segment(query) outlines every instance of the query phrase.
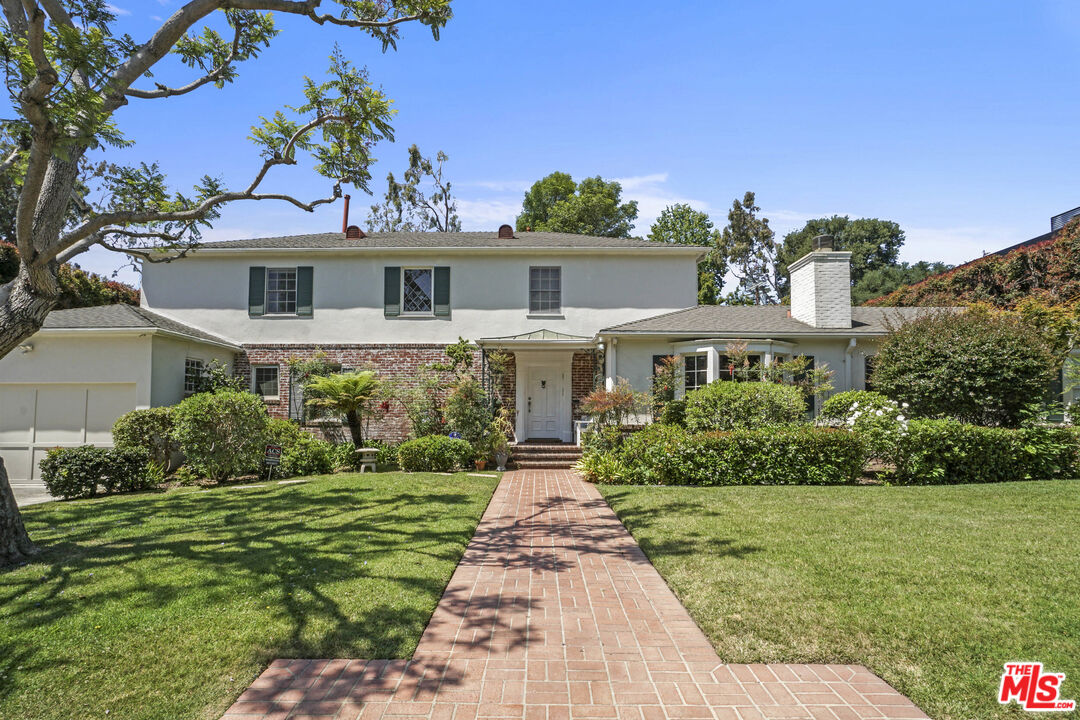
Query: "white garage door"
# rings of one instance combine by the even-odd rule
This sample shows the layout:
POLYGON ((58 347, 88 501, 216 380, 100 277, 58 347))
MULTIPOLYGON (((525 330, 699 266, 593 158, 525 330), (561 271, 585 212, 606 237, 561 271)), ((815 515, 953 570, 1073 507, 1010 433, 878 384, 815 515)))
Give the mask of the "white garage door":
POLYGON ((50 448, 61 446, 75 446, 85 444, 112 445, 111 427, 119 416, 135 408, 135 383, 71 384, 0 384, 0 451, 12 481, 38 479, 38 462, 50 448))

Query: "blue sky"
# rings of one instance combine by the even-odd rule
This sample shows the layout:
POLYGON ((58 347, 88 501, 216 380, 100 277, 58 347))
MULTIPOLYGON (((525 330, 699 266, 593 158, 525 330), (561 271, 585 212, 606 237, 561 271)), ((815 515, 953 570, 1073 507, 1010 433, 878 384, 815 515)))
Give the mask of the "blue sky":
MULTIPOLYGON (((397 51, 382 54, 377 44, 359 33, 280 16, 281 34, 260 61, 241 68, 238 81, 219 91, 210 87, 174 100, 132 101, 116 118, 137 144, 122 154, 125 160, 158 161, 176 184, 186 188, 205 172, 237 185, 248 182, 259 161, 246 136, 256 117, 298 100, 303 75, 321 78, 334 42, 396 101, 396 143, 379 145, 372 189, 380 194, 387 171, 402 172, 411 142, 427 153, 446 151, 465 229, 488 229, 513 220, 527 185, 554 170, 622 179, 625 196, 640 203, 640 235, 667 203, 686 202, 709 212, 720 227, 733 200, 751 189, 779 235, 811 218, 836 213, 896 220, 909 235, 902 259, 960 262, 1049 230, 1049 216, 1080 205, 1080 94, 1080 4, 1072 0, 951 2, 599 2, 456 0, 454 17, 437 42, 421 27, 407 29, 397 51)), ((240 203, 224 211, 209 239, 340 230, 340 204, 311 215, 284 205, 240 203)), ((113 0, 122 28, 141 39, 180 4, 180 0, 113 0)), ((326 184, 304 167, 277 170, 267 186, 311 198, 325 194, 326 184)), ((105 250, 79 259, 86 268, 109 273, 122 262, 105 250)), ((353 220, 362 225, 372 198, 353 191, 353 220)), ((159 71, 158 80, 181 81, 190 75, 184 68, 159 71)))

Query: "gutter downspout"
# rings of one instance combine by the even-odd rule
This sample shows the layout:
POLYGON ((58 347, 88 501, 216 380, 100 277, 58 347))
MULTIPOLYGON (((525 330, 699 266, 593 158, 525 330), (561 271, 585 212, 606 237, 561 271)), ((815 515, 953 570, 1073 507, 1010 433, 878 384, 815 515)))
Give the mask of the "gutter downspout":
POLYGON ((852 356, 857 344, 857 338, 851 337, 845 351, 845 356, 844 361, 846 370, 847 382, 847 390, 853 390, 853 367, 852 356))

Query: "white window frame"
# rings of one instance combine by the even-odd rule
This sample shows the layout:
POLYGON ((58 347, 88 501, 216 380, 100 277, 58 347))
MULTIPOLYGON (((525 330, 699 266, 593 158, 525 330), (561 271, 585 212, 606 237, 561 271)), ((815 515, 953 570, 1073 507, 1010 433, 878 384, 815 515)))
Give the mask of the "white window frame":
POLYGON ((189 396, 195 393, 198 380, 205 372, 206 368, 206 364, 204 360, 200 358, 186 357, 184 371, 184 395, 189 396), (196 367, 196 363, 198 370, 189 389, 189 371, 192 367, 196 367))
POLYGON ((400 289, 399 287, 401 307, 400 316, 425 317, 430 317, 434 316, 434 295, 435 283, 434 266, 402 266, 401 270, 400 289), (425 311, 407 311, 405 308, 405 279, 406 273, 411 270, 423 270, 429 273, 431 279, 431 283, 429 299, 429 310, 425 311))
POLYGON ((297 316, 296 310, 298 303, 298 282, 299 278, 298 273, 298 267, 267 267, 265 271, 264 286, 264 301, 265 315, 276 316, 297 316), (292 272, 294 287, 292 292, 294 293, 293 312, 271 312, 269 297, 271 292, 270 283, 270 272, 292 272))
POLYGON ((688 353, 683 355, 683 366, 682 381, 684 394, 709 385, 708 374, 708 363, 709 361, 707 353, 688 353), (705 382, 691 387, 687 385, 686 380, 688 372, 688 365, 687 360, 690 358, 695 358, 700 361, 704 361, 705 367, 701 368, 697 368, 693 371, 696 375, 702 372, 705 372, 705 382))
POLYGON ((544 266, 531 266, 528 268, 526 305, 529 316, 540 316, 563 317, 562 291, 563 287, 562 280, 562 266, 542 265, 544 266), (533 270, 557 270, 559 282, 558 297, 558 305, 557 309, 551 310, 534 310, 532 306, 532 297, 533 291, 532 284, 533 270))
POLYGON ((252 393, 257 395, 266 400, 276 400, 280 399, 280 387, 281 375, 280 364, 261 363, 251 365, 250 385, 252 393), (257 381, 257 370, 264 369, 272 369, 276 372, 277 378, 274 395, 263 395, 260 390, 257 381))

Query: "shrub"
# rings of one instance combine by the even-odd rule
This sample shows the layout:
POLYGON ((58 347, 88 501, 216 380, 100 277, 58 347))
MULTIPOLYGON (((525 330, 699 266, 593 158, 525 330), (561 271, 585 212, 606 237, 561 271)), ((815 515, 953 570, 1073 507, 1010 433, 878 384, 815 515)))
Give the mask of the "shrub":
POLYGON ((1039 332, 1017 316, 994 312, 984 308, 972 308, 962 313, 932 313, 893 329, 883 341, 876 359, 872 379, 876 388, 889 397, 909 404, 913 417, 950 417, 973 424, 991 426, 1015 426, 1020 423, 1026 407, 1043 399, 1057 364, 1050 348, 1039 332))
POLYGON ((581 442, 583 454, 610 453, 620 448, 624 439, 624 435, 618 427, 608 426, 597 426, 591 423, 582 434, 581 442))
POLYGON ((606 426, 620 427, 647 406, 648 400, 645 395, 634 390, 626 380, 620 378, 614 388, 610 390, 602 388, 595 389, 582 399, 580 406, 582 412, 594 419, 594 425, 599 427, 606 426))
POLYGON ((906 434, 901 438, 895 457, 895 481, 904 484, 959 484, 1073 477, 1080 473, 1080 436, 1074 428, 1039 426, 1017 429, 983 427, 963 423, 950 419, 912 421, 906 434))
POLYGON ((459 433, 467 441, 475 447, 480 446, 485 437, 487 429, 493 418, 489 405, 487 395, 480 383, 475 377, 470 375, 460 378, 451 391, 446 403, 445 412, 448 428, 459 433))
POLYGON ((466 440, 437 435, 431 435, 404 442, 398 446, 398 458, 401 469, 408 472, 424 471, 431 472, 448 472, 457 467, 469 467, 473 456, 473 448, 466 440))
POLYGON ((606 453, 588 453, 583 455, 574 467, 583 477, 587 481, 602 484, 622 484, 625 470, 622 464, 614 454, 606 453))
POLYGON ((103 448, 91 446, 82 446, 67 448, 53 448, 39 464, 42 479, 50 494, 66 499, 97 496, 99 486, 109 492, 141 490, 151 487, 160 474, 148 474, 148 457, 145 450, 129 448, 103 448))
POLYGON ((907 429, 908 422, 903 410, 898 403, 875 391, 847 391, 832 396, 824 403, 819 419, 819 424, 827 424, 856 432, 862 436, 872 457, 882 460, 889 460, 894 456, 899 438, 907 429))
POLYGON ((174 411, 174 435, 193 470, 215 481, 221 481, 260 470, 268 429, 269 420, 263 400, 252 393, 223 390, 218 392, 193 395, 179 404, 174 411))
POLYGON ((662 424, 681 426, 685 426, 686 420, 686 403, 685 399, 677 399, 669 402, 664 405, 659 420, 662 424))
POLYGON ((620 479, 631 484, 693 485, 798 484, 837 484, 854 482, 860 477, 867 455, 865 446, 857 434, 807 425, 693 434, 674 426, 654 425, 628 438, 617 458, 624 469, 620 479))
POLYGON ((802 392, 798 387, 767 382, 737 382, 717 381, 686 394, 685 422, 687 429, 695 432, 752 429, 797 422, 806 410, 802 392))
POLYGON ((335 445, 312 435, 301 428, 298 424, 288 420, 274 418, 269 421, 267 433, 269 441, 282 446, 282 455, 275 473, 281 477, 290 477, 306 475, 329 474, 341 465, 337 462, 340 452, 335 445))
POLYGON ((132 410, 118 418, 112 427, 112 435, 115 447, 142 449, 148 454, 150 461, 156 464, 163 471, 169 469, 172 456, 179 450, 179 446, 172 437, 173 429, 172 409, 167 407, 132 410))

